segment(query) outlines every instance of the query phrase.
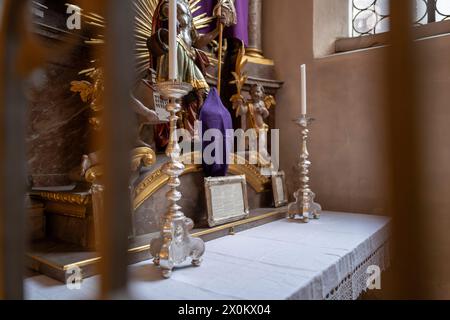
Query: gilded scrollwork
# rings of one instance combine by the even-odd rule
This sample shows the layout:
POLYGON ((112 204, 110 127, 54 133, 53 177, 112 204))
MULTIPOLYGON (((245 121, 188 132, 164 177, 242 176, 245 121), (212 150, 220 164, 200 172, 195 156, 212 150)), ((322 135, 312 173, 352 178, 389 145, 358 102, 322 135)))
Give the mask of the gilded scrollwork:
POLYGON ((91 167, 86 171, 85 176, 85 180, 90 183, 94 183, 100 179, 103 174, 103 170, 102 166, 98 165, 96 165, 91 167))
POLYGON ((44 200, 56 202, 76 205, 85 206, 90 204, 91 202, 91 198, 89 194, 78 194, 63 192, 40 192, 39 191, 38 196, 44 200))
MULTIPOLYGON (((169 182, 169 176, 164 173, 162 167, 154 172, 143 180, 134 190, 134 209, 138 209, 143 203, 169 182)), ((189 165, 185 165, 185 168, 181 176, 191 173, 200 172, 202 169, 201 165, 195 165, 191 164, 189 165)))
POLYGON ((145 147, 141 147, 133 150, 132 152, 131 167, 133 172, 137 171, 141 166, 148 167, 152 165, 156 162, 156 154, 151 148, 145 147))
MULTIPOLYGON (((235 154, 232 154, 232 163, 229 167, 229 172, 236 175, 245 175, 248 183, 256 192, 260 193, 270 189, 270 178, 262 175, 259 168, 251 164, 243 158, 235 154)), ((162 167, 161 167, 145 178, 134 190, 134 209, 139 208, 142 204, 159 190, 167 184, 169 177, 163 173, 162 167)), ((185 175, 190 173, 199 172, 202 170, 202 166, 198 164, 198 161, 193 161, 200 158, 200 154, 193 152, 182 156, 181 160, 185 165, 185 169, 181 175, 185 175)))

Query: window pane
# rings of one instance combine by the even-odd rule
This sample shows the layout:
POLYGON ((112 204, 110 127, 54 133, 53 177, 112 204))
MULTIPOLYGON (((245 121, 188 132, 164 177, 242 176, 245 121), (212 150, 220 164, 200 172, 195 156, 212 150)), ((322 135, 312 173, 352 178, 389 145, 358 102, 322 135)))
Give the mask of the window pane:
MULTIPOLYGON (((389 0, 352 0, 352 22, 353 36, 359 36, 384 32, 389 31, 389 0)), ((450 20, 450 0, 415 0, 414 25, 423 25, 432 22, 446 20, 450 20)))
POLYGON ((436 21, 439 21, 446 20, 450 19, 450 1, 448 0, 437 0, 436 3, 436 21))
POLYGON ((415 21, 414 21, 416 25, 422 25, 427 23, 428 21, 427 0, 416 0, 415 3, 415 21))
POLYGON ((382 16, 388 16, 389 14, 389 0, 377 0, 375 5, 376 13, 382 16))

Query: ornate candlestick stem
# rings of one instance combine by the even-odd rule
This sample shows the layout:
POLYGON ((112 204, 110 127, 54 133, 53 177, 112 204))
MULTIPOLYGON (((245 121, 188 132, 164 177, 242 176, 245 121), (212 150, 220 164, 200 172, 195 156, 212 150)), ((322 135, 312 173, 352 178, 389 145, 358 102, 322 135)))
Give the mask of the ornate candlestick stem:
POLYGON ((309 170, 311 163, 309 160, 309 154, 307 146, 307 143, 309 132, 308 126, 312 123, 313 119, 306 116, 307 115, 303 115, 295 122, 301 127, 302 141, 301 152, 299 165, 300 171, 300 178, 301 186, 299 190, 294 193, 294 195, 296 202, 289 204, 288 211, 288 217, 292 219, 296 218, 296 216, 300 216, 306 224, 311 219, 319 219, 322 210, 320 205, 314 202, 315 195, 310 188, 309 184, 310 180, 309 175, 309 170))
POLYGON ((164 98, 170 100, 166 108, 170 115, 170 140, 165 153, 171 160, 163 166, 163 172, 169 176, 169 181, 168 185, 170 188, 166 195, 168 203, 168 210, 161 220, 161 233, 159 238, 155 239, 151 242, 151 253, 154 258, 155 265, 160 266, 164 277, 169 278, 174 267, 183 263, 190 257, 194 266, 199 266, 205 250, 204 242, 200 239, 191 237, 190 232, 194 226, 193 221, 185 216, 177 202, 181 199, 182 195, 177 189, 181 185, 179 177, 183 172, 185 167, 180 158, 181 149, 178 142, 177 129, 177 122, 178 118, 177 114, 181 108, 178 101, 191 90, 191 86, 188 84, 169 81, 157 84, 158 90, 164 98))

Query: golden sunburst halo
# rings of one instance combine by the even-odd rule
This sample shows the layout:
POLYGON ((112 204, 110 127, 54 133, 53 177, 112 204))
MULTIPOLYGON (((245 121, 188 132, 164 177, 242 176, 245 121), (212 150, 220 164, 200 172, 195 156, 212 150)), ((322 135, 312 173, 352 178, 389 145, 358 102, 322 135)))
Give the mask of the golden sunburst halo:
MULTIPOLYGON (((135 17, 135 27, 134 31, 135 45, 136 70, 138 74, 144 73, 149 69, 150 57, 147 45, 147 41, 153 33, 152 26, 153 19, 159 0, 133 0, 133 4, 135 17)), ((106 22, 104 18, 98 14, 81 10, 83 22, 92 27, 96 34, 84 43, 91 45, 103 45, 105 41, 104 32, 106 22)), ((189 0, 190 9, 194 17, 194 25, 197 30, 201 30, 208 27, 214 18, 207 15, 207 13, 200 13, 201 7, 200 0, 189 0)), ((97 60, 92 61, 95 66, 80 72, 83 74, 88 74, 96 68, 97 60)))

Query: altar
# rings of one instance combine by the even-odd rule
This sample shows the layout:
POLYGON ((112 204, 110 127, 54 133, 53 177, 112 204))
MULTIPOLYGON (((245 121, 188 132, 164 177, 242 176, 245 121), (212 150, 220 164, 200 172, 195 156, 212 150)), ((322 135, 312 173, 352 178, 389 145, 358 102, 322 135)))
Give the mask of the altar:
MULTIPOLYGON (((150 258, 150 242, 156 240, 162 229, 164 214, 175 212, 188 218, 178 219, 183 228, 192 227, 192 237, 206 241, 284 217, 287 211, 288 195, 285 176, 278 162, 277 139, 271 139, 275 124, 276 94, 283 84, 275 75, 275 62, 264 57, 262 50, 262 1, 238 2, 235 6, 233 1, 182 1, 136 0, 133 6, 134 26, 132 32, 136 47, 133 57, 134 83, 126 93, 130 120, 125 129, 131 135, 130 154, 131 171, 127 175, 128 186, 115 199, 126 198, 131 203, 118 211, 127 226, 121 243, 126 243, 129 263, 137 263, 150 258), (228 205, 223 205, 225 218, 218 223, 211 213, 219 202, 210 199, 205 182, 209 177, 242 179, 242 195, 237 204, 243 208, 237 217, 227 217, 232 213, 228 205), (212 132, 220 128, 233 131, 234 137, 220 138, 227 146, 223 159, 213 157, 212 165, 207 165, 207 125, 212 132), (168 6, 171 2, 188 21, 182 42, 170 41, 170 31, 177 28, 169 26, 168 6), (175 79, 186 91, 175 98, 164 84, 175 79), (168 55, 180 49, 180 61, 168 55), (190 70, 177 69, 189 61, 190 70), (222 123, 210 122, 220 114, 222 123), (213 166, 221 167, 218 171, 211 170, 213 166), (233 138, 237 144, 229 148, 233 138)), ((109 19, 97 12, 85 9, 80 30, 74 29, 69 32, 78 51, 65 63, 75 69, 57 90, 73 99, 76 106, 82 105, 84 117, 76 124, 77 130, 72 138, 80 148, 63 157, 62 180, 46 179, 55 174, 36 174, 32 165, 27 194, 31 240, 26 253, 26 263, 28 268, 62 282, 66 281, 72 267, 80 268, 84 278, 98 274, 101 251, 101 229, 111 218, 111 209, 105 209, 106 170, 111 160, 117 157, 116 143, 112 155, 107 157, 102 139, 105 129, 102 124, 104 116, 108 111, 105 81, 107 73, 116 67, 107 67, 95 59, 87 58, 107 43, 104 31, 109 19)), ((56 25, 56 21, 65 17, 67 8, 76 11, 78 7, 34 3, 35 34, 49 41, 68 42, 65 26, 56 25)), ((49 60, 50 69, 57 62, 49 60)), ((35 159, 43 159, 40 152, 35 159)))
MULTIPOLYGON (((367 288, 368 279, 372 274, 370 270, 377 269, 384 272, 389 266, 389 258, 390 218, 380 216, 332 212, 324 212, 320 219, 306 224, 293 220, 283 219, 208 242, 203 264, 200 268, 185 268, 181 265, 170 279, 163 279, 158 269, 149 261, 140 262, 129 267, 129 299, 195 300, 301 300, 305 299, 322 300, 344 299, 351 300, 357 299, 367 288)), ((98 294, 99 276, 83 280, 79 288, 70 290, 63 284, 46 276, 41 275, 28 278, 25 283, 27 299, 95 299, 98 294)))

